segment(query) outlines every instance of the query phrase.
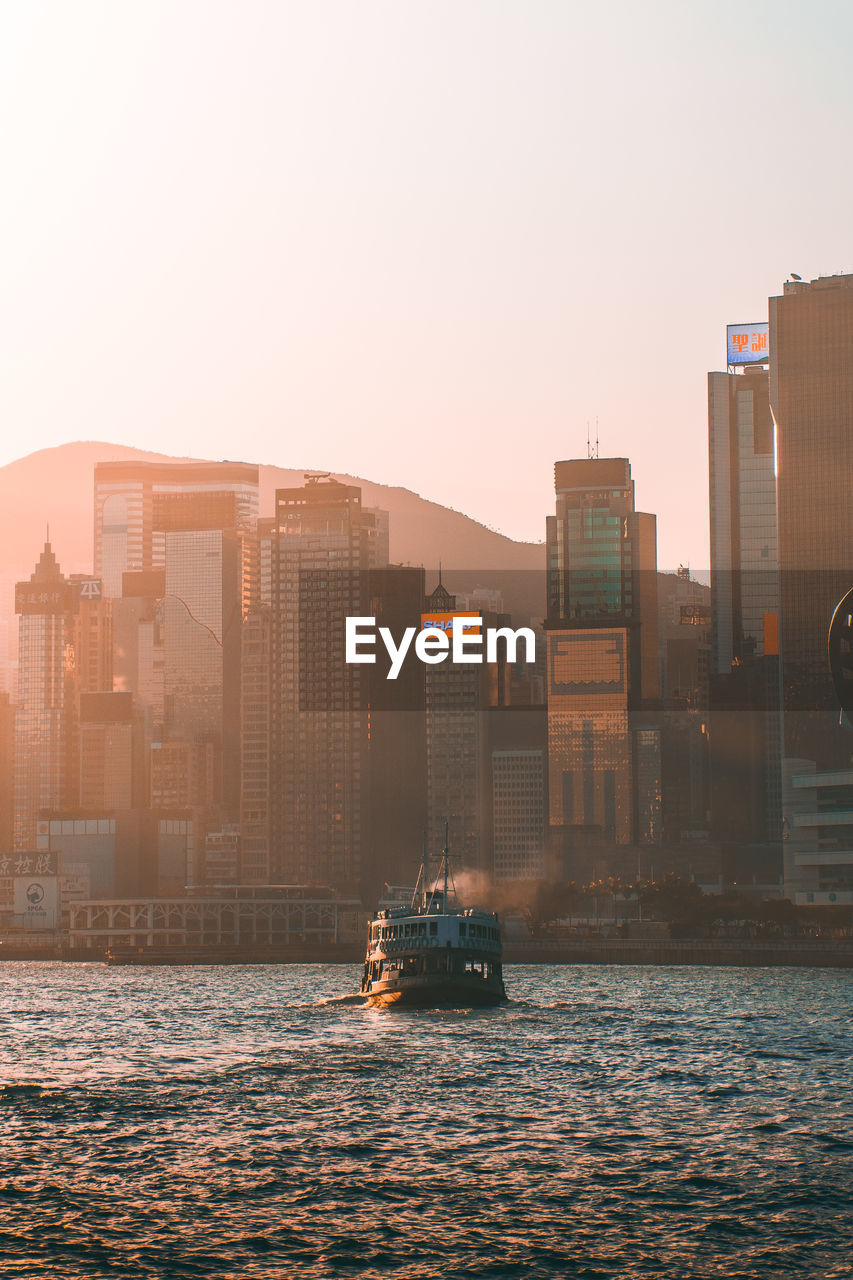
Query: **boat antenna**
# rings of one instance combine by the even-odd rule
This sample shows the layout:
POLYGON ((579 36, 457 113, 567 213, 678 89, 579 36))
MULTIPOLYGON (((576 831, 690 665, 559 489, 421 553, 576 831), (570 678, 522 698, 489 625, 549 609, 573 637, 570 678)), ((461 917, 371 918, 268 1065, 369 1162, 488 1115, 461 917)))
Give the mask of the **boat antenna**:
POLYGON ((413 894, 411 904, 413 910, 417 904, 419 892, 421 896, 421 905, 426 905, 428 891, 427 884, 428 857, 427 850, 427 830, 424 826, 423 837, 423 842, 422 859, 418 874, 416 885, 413 894))
POLYGON ((425 870, 424 864, 421 864, 418 875, 416 885, 413 891, 410 907, 413 911, 418 902, 419 893, 424 901, 427 893, 426 887, 425 870))

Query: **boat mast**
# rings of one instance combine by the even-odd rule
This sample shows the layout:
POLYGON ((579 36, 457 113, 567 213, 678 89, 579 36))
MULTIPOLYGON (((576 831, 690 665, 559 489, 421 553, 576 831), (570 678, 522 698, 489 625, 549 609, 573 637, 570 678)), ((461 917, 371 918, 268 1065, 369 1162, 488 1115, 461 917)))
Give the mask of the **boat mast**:
POLYGON ((445 838, 443 854, 443 913, 447 914, 448 877, 449 835, 448 837, 449 825, 447 818, 445 824, 445 838))

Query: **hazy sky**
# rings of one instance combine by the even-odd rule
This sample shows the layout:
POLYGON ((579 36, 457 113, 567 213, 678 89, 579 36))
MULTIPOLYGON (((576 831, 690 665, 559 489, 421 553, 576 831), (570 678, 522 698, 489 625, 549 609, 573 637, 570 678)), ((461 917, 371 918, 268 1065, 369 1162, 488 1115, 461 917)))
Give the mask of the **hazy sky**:
POLYGON ((411 488, 517 537, 540 540, 551 501, 553 460, 586 454, 586 422, 599 420, 601 453, 631 457, 640 507, 659 513, 659 563, 707 565, 706 370, 724 367, 724 324, 759 319, 790 270, 809 277, 853 268, 850 164, 852 7, 846 3, 575 2, 571 0, 352 0, 57 3, 7 0, 0 9, 0 128, 2 268, 0 315, 0 464, 38 448, 76 439, 105 439, 173 453, 340 470, 411 488))

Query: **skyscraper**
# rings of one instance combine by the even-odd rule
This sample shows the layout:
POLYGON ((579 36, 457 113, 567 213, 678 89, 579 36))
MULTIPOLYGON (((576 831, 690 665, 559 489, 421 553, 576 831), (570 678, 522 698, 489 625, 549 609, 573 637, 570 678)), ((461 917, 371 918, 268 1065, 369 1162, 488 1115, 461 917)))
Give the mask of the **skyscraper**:
POLYGON ((546 871, 547 781, 546 718, 544 706, 503 705, 490 708, 486 714, 488 745, 489 788, 491 803, 488 826, 492 855, 491 873, 495 881, 521 880, 542 878, 546 871))
POLYGON ((562 832, 566 860, 594 840, 607 844, 649 843, 660 840, 661 766, 660 731, 656 700, 659 696, 655 516, 636 511, 629 460, 589 458, 555 463, 556 514, 547 520, 547 695, 548 699, 549 826, 562 832))
POLYGON ((134 805, 136 787, 135 768, 135 749, 132 697, 127 693, 99 692, 82 692, 79 699, 78 725, 80 774, 78 803, 82 809, 103 813, 131 809, 134 805))
POLYGON ((853 274, 786 282, 782 294, 769 300, 771 362, 770 396, 777 427, 778 477, 777 487, 781 592, 780 645, 782 664, 784 739, 783 844, 786 892, 801 902, 853 902, 853 855, 850 851, 850 798, 852 782, 853 733, 842 723, 828 671, 827 630, 836 604, 853 584, 853 505, 849 486, 853 467, 853 274))
POLYGON ((692 577, 686 566, 680 566, 677 573, 658 573, 659 633, 661 657, 662 747, 662 809, 664 842, 671 845, 707 840, 709 815, 708 734, 708 707, 710 652, 710 588, 692 577))
POLYGON ((15 735, 15 844, 17 848, 35 848, 37 819, 41 810, 59 809, 73 801, 72 744, 71 736, 73 695, 69 665, 67 661, 72 619, 71 589, 58 564, 48 540, 29 582, 17 583, 15 608, 19 616, 19 657, 17 711, 15 735))
MULTIPOLYGON (((780 590, 776 503, 776 467, 767 348, 763 347, 750 357, 755 362, 708 375, 712 652, 709 708, 711 788, 711 835, 723 847, 724 873, 741 882, 755 877, 767 882, 778 879, 781 826, 781 729, 778 633, 780 590)), ((742 327, 757 335, 756 347, 764 340, 765 323, 742 327)))
POLYGON ((190 798, 182 801, 211 811, 213 823, 238 815, 240 800, 240 655, 242 621, 258 597, 257 513, 258 509, 258 467, 240 463, 130 463, 99 463, 95 470, 95 561, 106 572, 106 591, 115 598, 116 689, 133 693, 145 713, 149 744, 160 752, 151 763, 151 802, 176 794, 190 798), (183 783, 173 786, 162 767, 180 760, 183 783))
POLYGON ((240 878, 244 884, 269 884, 274 873, 271 851, 272 734, 279 717, 274 713, 272 675, 273 653, 272 609, 269 603, 258 605, 250 611, 243 628, 241 660, 241 781, 240 814, 241 840, 240 878))
POLYGON ((242 536, 233 529, 170 530, 165 536, 165 593, 163 599, 164 699, 165 739, 190 745, 211 744, 215 757, 213 802, 236 814, 239 809, 240 767, 240 668, 242 609, 242 536))
MULTIPOLYGON (((365 668, 366 705, 368 720, 367 771, 368 806, 361 883, 365 902, 373 902, 384 896, 384 884, 414 885, 422 858, 427 807, 425 707, 426 667, 411 656, 394 681, 386 679, 388 667, 384 653, 377 655, 377 664, 365 668)), ((376 618, 377 627, 386 626, 399 644, 408 626, 420 627, 425 593, 425 569, 417 567, 393 565, 368 570, 368 615, 376 618)))
MULTIPOLYGON (((461 866, 470 870, 489 871, 490 867, 483 841, 483 812, 486 795, 486 737, 483 716, 490 701, 488 685, 493 672, 487 665, 460 665, 448 661, 427 667, 425 674, 425 715, 427 782, 427 813, 426 850, 430 857, 436 857, 444 845, 446 830, 449 847, 461 866)), ((472 611, 457 610, 457 599, 440 582, 428 597, 422 626, 449 628, 455 616, 471 615, 472 611)))
MULTIPOLYGON (((243 463, 169 462, 99 462, 94 469, 94 553, 95 575, 103 580, 105 596, 122 596, 122 573, 164 568, 166 558, 166 537, 167 531, 229 529, 254 537, 258 524, 258 466, 243 463)), ((247 543, 244 609, 249 607, 252 585, 251 546, 247 543)))
POLYGON ((15 767, 15 728, 16 708, 8 692, 0 691, 0 853, 8 853, 14 848, 14 789, 15 767))
POLYGON ((361 877, 366 810, 367 721, 360 668, 345 664, 345 618, 364 613, 369 590, 367 572, 382 555, 382 521, 361 506, 361 490, 321 475, 309 475, 305 487, 277 490, 274 524, 262 529, 260 567, 262 605, 269 610, 269 623, 248 615, 252 646, 243 680, 255 693, 243 716, 244 769, 242 811, 252 819, 242 848, 246 873, 273 883, 316 883, 337 887, 357 884, 361 877), (257 696, 269 680, 271 721, 264 725, 257 696), (258 804, 264 763, 268 771, 268 807, 258 804), (263 649, 265 638, 269 646, 268 666, 263 649))
POLYGON ((729 673, 733 662, 764 654, 765 615, 779 613, 779 591, 774 443, 769 397, 769 373, 766 365, 751 365, 739 373, 711 372, 708 376, 709 455, 712 592, 712 662, 714 673, 729 673))
POLYGON ((781 582, 780 646, 783 664, 785 755, 815 761, 820 769, 848 763, 853 747, 850 732, 838 728, 838 709, 829 678, 827 659, 827 631, 834 607, 853 582, 853 505, 850 494, 853 454, 853 274, 784 283, 783 295, 770 298, 770 399, 777 425, 779 558, 781 582))

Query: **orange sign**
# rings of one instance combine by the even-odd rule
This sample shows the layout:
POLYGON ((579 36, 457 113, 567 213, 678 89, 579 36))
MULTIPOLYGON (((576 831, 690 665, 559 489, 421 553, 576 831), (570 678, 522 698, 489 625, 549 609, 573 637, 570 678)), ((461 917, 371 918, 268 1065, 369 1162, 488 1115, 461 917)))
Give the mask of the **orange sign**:
MULTIPOLYGON (((464 618, 480 618, 480 614, 475 611, 457 611, 453 613, 422 614, 422 630, 439 629, 449 634, 452 633, 453 619, 457 617, 464 618)), ((472 635, 480 634, 480 627, 468 627, 465 634, 472 635)))

